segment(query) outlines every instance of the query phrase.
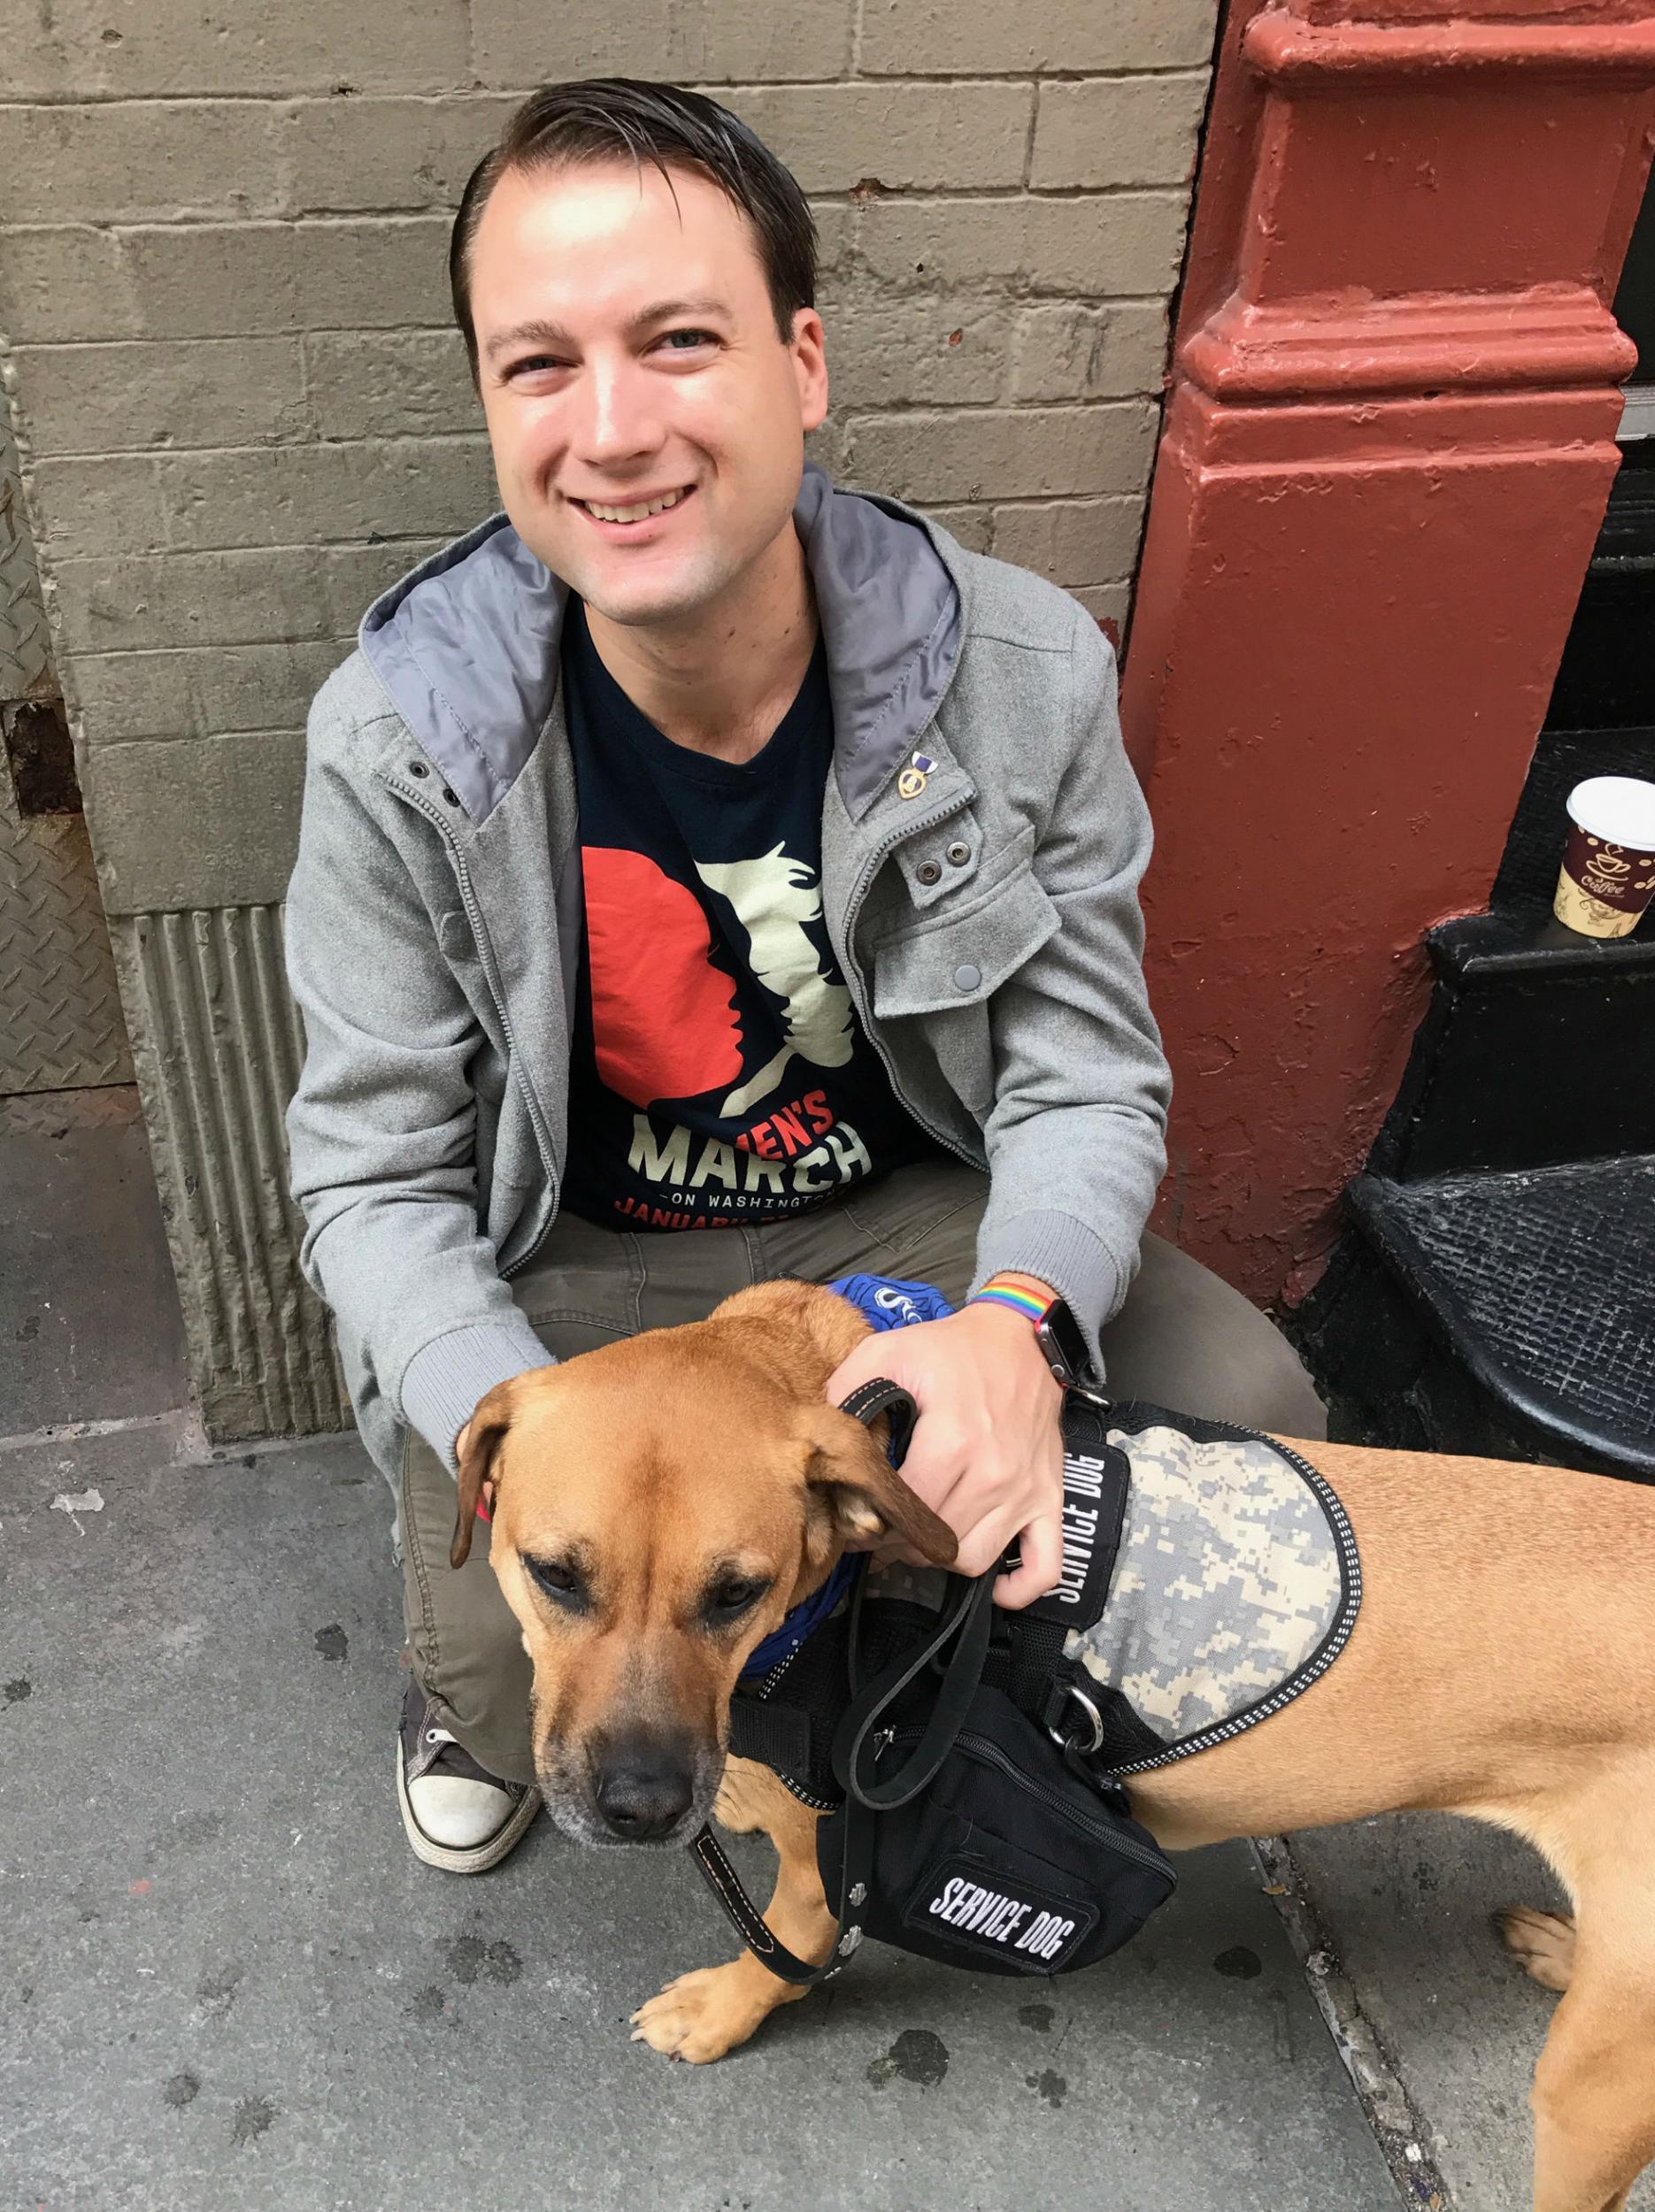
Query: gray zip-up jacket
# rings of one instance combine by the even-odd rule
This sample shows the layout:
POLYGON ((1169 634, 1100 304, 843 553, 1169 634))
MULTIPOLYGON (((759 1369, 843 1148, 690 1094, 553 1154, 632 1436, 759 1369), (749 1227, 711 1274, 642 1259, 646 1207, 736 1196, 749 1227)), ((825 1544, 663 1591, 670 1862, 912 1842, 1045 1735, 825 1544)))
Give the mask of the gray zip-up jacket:
MULTIPOLYGON (((453 1466, 453 1439, 489 1387, 548 1358, 511 1291, 554 1220, 566 1148, 569 1018, 582 923, 577 807, 558 673, 566 590, 498 516, 424 564, 369 609, 357 652, 322 686, 311 716, 300 847, 285 914, 289 979, 304 1018, 308 1054, 287 1122, 306 1279, 331 1305, 363 1440, 394 1482, 405 1426, 420 1432, 453 1466)), ((943 529, 898 502, 838 489, 807 464, 795 511, 829 662, 835 751, 823 803, 821 891, 826 924, 860 1017, 907 1109, 946 1148, 990 1173, 978 1269, 1023 1269, 1062 1292, 1092 1339, 1124 1297, 1159 1173, 1170 1079, 1143 989, 1137 884, 1151 849, 1147 810, 1120 744, 1112 649, 1077 602, 1030 572, 967 552, 943 529), (916 751, 929 762, 912 798, 897 787, 916 751)))

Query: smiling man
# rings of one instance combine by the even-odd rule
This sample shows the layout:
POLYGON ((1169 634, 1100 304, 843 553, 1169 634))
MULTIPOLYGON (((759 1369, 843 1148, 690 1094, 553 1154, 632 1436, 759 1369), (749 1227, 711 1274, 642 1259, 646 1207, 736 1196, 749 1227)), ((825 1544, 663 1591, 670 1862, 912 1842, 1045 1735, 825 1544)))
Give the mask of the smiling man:
POLYGON ((308 1051, 288 1122, 307 1279, 332 1305, 362 1437, 396 1492, 410 1665, 396 1770, 406 1832, 421 1859, 461 1872, 496 1864, 534 1817, 526 1656, 480 1540, 463 1570, 448 1567, 457 1455, 476 1403, 506 1377, 647 1327, 692 1320, 755 1279, 875 1274, 935 1286, 958 1310, 867 1341, 832 1380, 835 1398, 881 1371, 906 1385, 922 1409, 904 1473, 958 1532, 965 1571, 987 1571, 1017 1542, 996 1594, 1019 1607, 1058 1583, 1062 1560, 1058 1369, 1100 1356, 1112 1390, 1306 1437, 1322 1432, 1314 1394, 1270 1325, 1217 1279, 1143 1230, 1163 1160, 1168 1075, 1143 986, 1137 884, 1150 849, 1146 810, 1120 748, 1111 649, 1080 604, 1036 576, 974 554, 897 500, 837 488, 803 454, 829 402, 811 214, 792 176, 735 117, 680 88, 612 80, 549 87, 525 104, 471 178, 454 226, 450 270, 505 510, 414 572, 368 610, 357 651, 316 700, 287 949, 308 1051))

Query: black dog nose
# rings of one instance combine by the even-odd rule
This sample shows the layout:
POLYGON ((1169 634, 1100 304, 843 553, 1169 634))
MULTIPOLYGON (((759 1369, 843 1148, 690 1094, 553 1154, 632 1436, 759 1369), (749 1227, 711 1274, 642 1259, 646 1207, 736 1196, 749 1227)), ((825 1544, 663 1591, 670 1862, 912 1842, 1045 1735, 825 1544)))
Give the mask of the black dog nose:
POLYGON ((659 1745, 636 1745, 613 1753, 601 1771, 595 1791, 596 1805, 605 1824, 616 1836, 627 1842, 654 1841, 668 1834, 687 1811, 692 1800, 693 1782, 689 1767, 681 1754, 659 1745))

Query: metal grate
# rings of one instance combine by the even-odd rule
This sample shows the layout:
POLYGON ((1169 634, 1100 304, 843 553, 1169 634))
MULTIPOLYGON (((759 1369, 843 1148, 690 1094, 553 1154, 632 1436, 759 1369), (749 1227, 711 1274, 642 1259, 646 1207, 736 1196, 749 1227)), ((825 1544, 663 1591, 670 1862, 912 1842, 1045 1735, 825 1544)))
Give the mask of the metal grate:
POLYGON ((1470 1371, 1508 1406, 1531 1418, 1551 1417, 1565 1433, 1590 1430, 1606 1449, 1638 1459, 1655 1454, 1655 1157, 1628 1157, 1543 1170, 1448 1177, 1399 1185, 1365 1176, 1351 1187, 1351 1200, 1407 1287, 1470 1371))

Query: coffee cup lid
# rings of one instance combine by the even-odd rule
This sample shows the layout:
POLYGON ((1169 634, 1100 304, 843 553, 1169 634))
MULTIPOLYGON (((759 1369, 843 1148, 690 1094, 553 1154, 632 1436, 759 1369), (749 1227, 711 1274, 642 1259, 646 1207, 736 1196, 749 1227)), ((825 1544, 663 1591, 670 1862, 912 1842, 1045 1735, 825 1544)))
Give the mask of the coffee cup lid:
POLYGON ((1587 780, 1574 787, 1566 801, 1567 812, 1582 831, 1605 841, 1643 851, 1655 851, 1655 783, 1628 777, 1604 776, 1587 780))

